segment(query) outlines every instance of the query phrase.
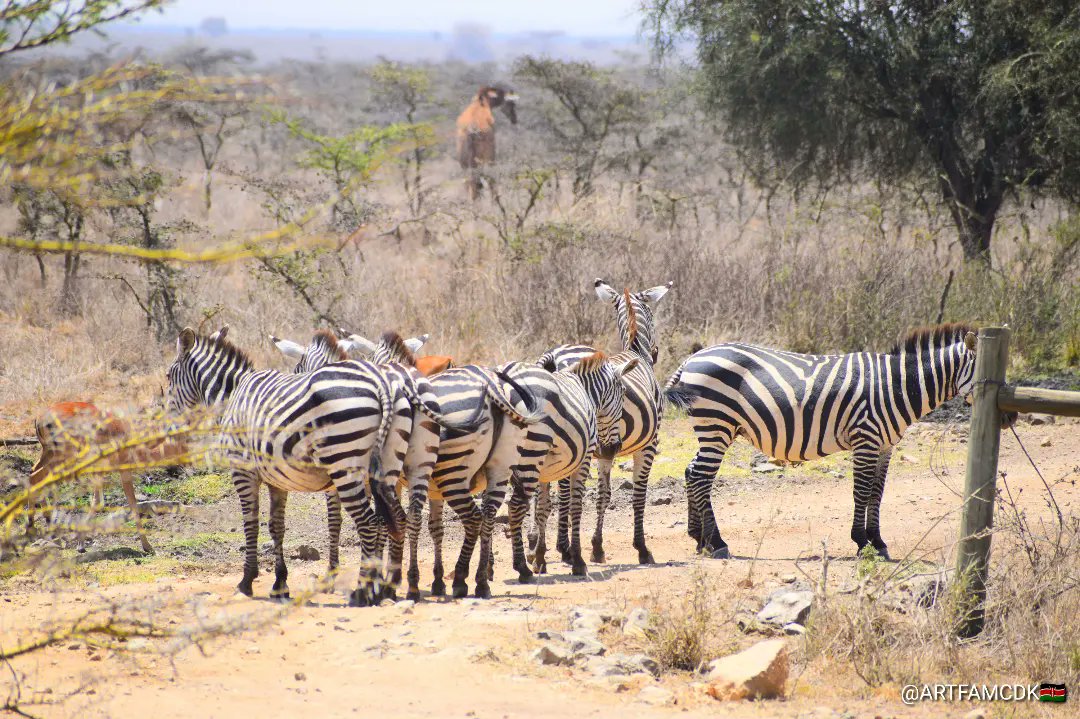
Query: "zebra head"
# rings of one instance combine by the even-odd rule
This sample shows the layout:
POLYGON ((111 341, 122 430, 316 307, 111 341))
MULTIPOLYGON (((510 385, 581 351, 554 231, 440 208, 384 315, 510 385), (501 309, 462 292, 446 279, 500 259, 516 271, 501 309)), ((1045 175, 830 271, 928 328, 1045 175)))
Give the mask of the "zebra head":
POLYGON ((582 359, 568 370, 579 378, 596 411, 597 429, 597 451, 600 456, 607 459, 613 458, 619 449, 621 441, 620 424, 622 419, 625 390, 625 375, 638 365, 640 359, 634 358, 620 364, 612 363, 604 352, 597 352, 582 359))
POLYGON ((168 384, 168 404, 170 411, 183 411, 199 405, 212 405, 225 401, 241 376, 251 370, 252 365, 248 357, 225 338, 229 328, 225 327, 209 336, 202 336, 189 327, 181 331, 177 340, 177 355, 167 372, 168 384))
POLYGON ((358 334, 349 334, 343 328, 340 332, 347 338, 340 342, 346 347, 348 352, 355 352, 379 364, 394 362, 402 363, 408 366, 415 366, 417 359, 414 354, 428 341, 430 335, 424 334, 415 338, 403 339, 396 332, 390 331, 384 332, 378 344, 358 334))
POLYGON ((666 294, 672 286, 673 282, 632 293, 627 289, 620 293, 602 279, 597 278, 594 283, 595 292, 600 299, 612 303, 616 313, 616 318, 624 348, 635 351, 655 365, 659 348, 655 344, 653 308, 666 294))
POLYGON ((977 337, 975 332, 969 330, 964 334, 962 348, 959 349, 959 359, 953 379, 955 394, 967 397, 970 404, 970 394, 973 388, 973 380, 975 368, 977 337))
POLYGON ((297 343, 270 335, 270 339, 285 357, 298 361, 293 370, 293 374, 301 374, 313 371, 331 363, 348 360, 349 347, 343 344, 331 330, 318 330, 314 335, 310 343, 306 348, 297 343))

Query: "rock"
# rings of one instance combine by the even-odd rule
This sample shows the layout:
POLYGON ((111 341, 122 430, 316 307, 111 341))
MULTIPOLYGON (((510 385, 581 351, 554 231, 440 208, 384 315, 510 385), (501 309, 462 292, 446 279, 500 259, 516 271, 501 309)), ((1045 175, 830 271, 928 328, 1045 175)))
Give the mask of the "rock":
POLYGON ((251 654, 257 654, 261 653, 261 649, 258 645, 254 645, 246 648, 246 653, 251 654))
POLYGON ((140 514, 162 514, 171 512, 175 512, 181 509, 183 505, 177 501, 157 499, 151 500, 137 501, 137 508, 140 514))
POLYGON ((611 610, 603 610, 584 607, 574 607, 569 614, 569 619, 572 629, 590 631, 594 633, 599 631, 606 623, 618 624, 621 618, 611 610))
POLYGON ((780 577, 781 582, 788 584, 794 584, 797 580, 797 576, 794 574, 787 574, 780 577))
POLYGON ((572 658, 568 650, 564 647, 551 644, 545 644, 536 650, 532 655, 533 660, 543 665, 552 666, 567 666, 573 663, 572 658))
POLYGON ((544 640, 560 642, 565 642, 565 639, 562 633, 554 630, 542 630, 536 633, 537 638, 544 640))
POLYGON ((649 625, 649 614, 647 610, 639 607, 631 610, 624 621, 622 629, 624 635, 630 637, 641 639, 646 639, 648 635, 649 625))
POLYGON ((391 607, 395 605, 395 600, 388 598, 383 598, 379 603, 379 607, 391 607))
POLYGON ((637 654, 631 655, 618 653, 601 657, 595 656, 588 659, 586 666, 587 670, 595 676, 626 676, 636 674, 649 674, 657 678, 660 673, 660 667, 656 661, 644 654, 637 654))
POLYGON ((320 552, 314 547, 310 545, 300 545, 293 551, 292 558, 304 561, 318 561, 321 557, 320 552))
POLYGON ((620 470, 624 471, 629 472, 633 470, 633 460, 628 460, 623 462, 618 465, 620 470))
POLYGON ((1052 444, 1052 439, 1048 436, 1044 436, 1040 441, 1040 447, 1050 447, 1052 444))
POLYGON ((125 645, 128 650, 137 651, 148 649, 150 646, 149 640, 142 638, 134 638, 127 641, 125 645))
POLYGON ((774 639, 761 642, 741 652, 710 662, 707 677, 709 684, 706 692, 717 700, 734 700, 760 698, 775 698, 783 695, 789 669, 788 654, 785 640, 774 639))
POLYGON ((668 490, 663 490, 654 494, 649 503, 653 506, 670 505, 674 499, 673 494, 668 490))
POLYGON ((939 597, 943 596, 947 589, 947 583, 944 573, 915 576, 905 580, 898 586, 901 590, 907 592, 918 606, 929 607, 935 605, 939 597))
POLYGON ((1033 426, 1051 425, 1055 423, 1055 418, 1053 415, 1037 413, 1028 414, 1028 422, 1033 426))
POLYGON ((780 471, 782 467, 767 462, 762 464, 752 466, 751 471, 755 473, 770 473, 780 471))
POLYGON ((675 695, 670 691, 657 686, 646 686, 640 690, 637 696, 639 700, 651 705, 660 706, 671 705, 675 703, 675 695))
POLYGON ((782 627, 785 634, 790 635, 801 635, 807 631, 803 625, 796 623, 789 623, 782 627))
POLYGON ((416 603, 414 600, 402 600, 397 602, 395 606, 405 614, 412 614, 416 603))
POLYGON ((564 633, 563 637, 573 657, 576 658, 586 656, 599 656, 604 654, 606 650, 603 644, 597 640, 594 633, 579 630, 564 633))
POLYGON ((632 490, 634 485, 633 481, 629 478, 624 478, 618 486, 618 490, 632 490))
POLYGON ((764 623, 782 626, 793 623, 805 624, 810 612, 813 598, 813 592, 805 591, 782 589, 770 595, 767 604, 756 616, 757 620, 764 623))
POLYGON ((296 672, 294 675, 294 679, 297 681, 306 681, 307 679, 306 674, 302 672, 296 672))

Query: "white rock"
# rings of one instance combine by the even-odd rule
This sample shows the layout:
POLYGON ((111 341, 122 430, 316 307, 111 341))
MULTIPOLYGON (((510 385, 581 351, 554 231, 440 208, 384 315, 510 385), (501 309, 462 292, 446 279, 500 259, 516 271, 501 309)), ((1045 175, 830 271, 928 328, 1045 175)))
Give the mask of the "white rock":
POLYGON ((796 590, 784 589, 773 593, 765 606, 757 615, 757 620, 763 623, 781 626, 792 623, 805 624, 810 613, 813 597, 813 592, 806 590, 796 590))
POLYGON ((623 633, 625 636, 643 639, 647 638, 649 626, 649 614, 647 610, 641 607, 630 610, 623 625, 623 633))
POLYGON ((709 681, 708 693, 718 700, 733 700, 759 698, 775 698, 783 695, 789 669, 788 654, 785 640, 776 639, 761 642, 741 652, 710 662, 707 677, 709 681))
POLYGON ((639 691, 637 695, 637 699, 651 705, 662 706, 671 705, 675 703, 675 695, 670 691, 657 686, 646 686, 639 691))

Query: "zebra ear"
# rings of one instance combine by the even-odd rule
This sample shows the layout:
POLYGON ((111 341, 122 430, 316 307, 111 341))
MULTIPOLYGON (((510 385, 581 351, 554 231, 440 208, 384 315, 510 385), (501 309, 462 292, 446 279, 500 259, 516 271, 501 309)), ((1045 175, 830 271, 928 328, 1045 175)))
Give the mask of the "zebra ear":
POLYGON ((632 359, 621 365, 616 368, 620 377, 624 376, 638 366, 639 362, 639 358, 632 358, 632 359))
POLYGON ((346 339, 351 345, 352 350, 359 352, 367 356, 373 355, 377 348, 377 345, 368 339, 356 334, 351 334, 346 339))
POLYGON ((967 332, 964 338, 964 342, 968 350, 974 353, 976 351, 977 343, 977 335, 973 332, 967 332))
POLYGON ((178 336, 177 347, 178 356, 183 356, 193 347, 196 341, 196 331, 189 327, 185 327, 178 336))
POLYGON ((650 352, 651 362, 652 365, 655 366, 658 358, 658 354, 659 350, 658 346, 654 344, 651 348, 650 352))
POLYGON ((647 301, 656 303, 665 296, 671 288, 674 282, 670 281, 668 283, 645 290, 641 293, 647 301))
POLYGON ((429 340, 429 334, 426 333, 421 336, 404 340, 405 345, 412 353, 417 351, 429 340))
POLYGON ((270 339, 283 355, 291 359, 300 360, 305 356, 306 349, 297 343, 288 340, 280 339, 270 334, 270 339))
POLYGON ((619 296, 619 293, 607 283, 603 279, 597 278, 594 282, 595 291, 600 300, 607 301, 612 301, 619 296))
POLYGON ((229 325, 224 325, 223 327, 209 336, 209 339, 216 344, 225 338, 227 334, 229 329, 229 325))

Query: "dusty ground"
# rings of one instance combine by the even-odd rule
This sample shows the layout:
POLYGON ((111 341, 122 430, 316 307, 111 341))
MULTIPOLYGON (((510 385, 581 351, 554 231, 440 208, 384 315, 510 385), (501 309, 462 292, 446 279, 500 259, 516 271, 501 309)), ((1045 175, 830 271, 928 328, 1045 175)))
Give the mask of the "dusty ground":
MULTIPOLYGON (((534 585, 519 585, 509 565, 509 543, 500 537, 492 601, 426 599, 408 612, 399 607, 349 609, 343 593, 356 580, 352 573, 339 578, 337 592, 319 594, 303 606, 286 610, 265 600, 273 578, 267 570, 256 583, 256 602, 233 594, 241 563, 239 521, 233 495, 190 508, 183 516, 155 518, 151 538, 159 552, 152 558, 104 559, 78 565, 74 573, 45 589, 36 577, 20 575, 0 580, 0 641, 6 647, 34 636, 44 623, 102 601, 150 596, 180 605, 160 610, 160 619, 177 627, 193 622, 192 601, 201 607, 199 616, 241 618, 249 631, 168 657, 160 655, 160 643, 137 642, 135 657, 71 641, 17 661, 0 681, 0 698, 18 681, 22 699, 52 700, 75 693, 58 706, 32 708, 43 716, 116 717, 226 717, 352 716, 559 717, 568 716, 853 717, 964 716, 973 706, 930 704, 906 708, 898 699, 898 685, 869 688, 844 664, 800 663, 801 638, 789 639, 795 660, 786 700, 722 705, 701 693, 688 673, 667 674, 659 683, 677 698, 673 707, 648 704, 638 693, 654 679, 639 677, 618 689, 578 669, 541 667, 529 659, 539 629, 566 629, 568 609, 582 605, 627 609, 643 605, 657 611, 688 590, 695 563, 705 570, 732 616, 740 608, 752 609, 788 575, 818 579, 823 541, 831 557, 830 587, 850 585, 855 569, 848 532, 851 501, 850 464, 846 455, 762 474, 749 471, 750 448, 740 443, 729 456, 713 498, 719 521, 736 559, 694 560, 687 536, 681 474, 694 445, 685 420, 668 422, 649 497, 671 498, 669 504, 648 506, 647 536, 658 566, 634 565, 628 490, 615 490, 617 508, 607 514, 607 566, 591 565, 588 579, 575 579, 553 553, 548 558, 553 573, 534 585)), ((894 455, 884 506, 883 531, 894 557, 911 555, 946 562, 958 532, 958 494, 962 487, 966 428, 923 423, 914 428, 894 455)), ((1054 426, 1021 425, 1017 430, 1048 481, 1064 480, 1054 490, 1064 513, 1080 514, 1080 423, 1060 419, 1054 426)), ((1002 437, 1001 469, 1021 505, 1035 518, 1047 513, 1042 485, 1010 433, 1002 437)), ((312 544, 325 555, 324 511, 321 497, 291 498, 286 547, 312 544)), ((291 560, 291 585, 296 595, 324 569, 324 561, 291 560)), ((1064 707, 994 707, 994 715, 1074 716, 1064 707)), ((728 621, 717 631, 732 651, 755 642, 728 621)), ((97 549, 138 546, 132 535, 100 540, 97 549)), ((345 564, 356 563, 355 535, 346 532, 345 564)), ((421 553, 424 588, 431 582, 427 548, 421 553)), ((611 638, 619 651, 642 651, 624 638, 611 638)), ((457 534, 452 529, 447 541, 448 556, 456 556, 457 534)), ((213 501, 218 487, 198 494, 213 501)))

